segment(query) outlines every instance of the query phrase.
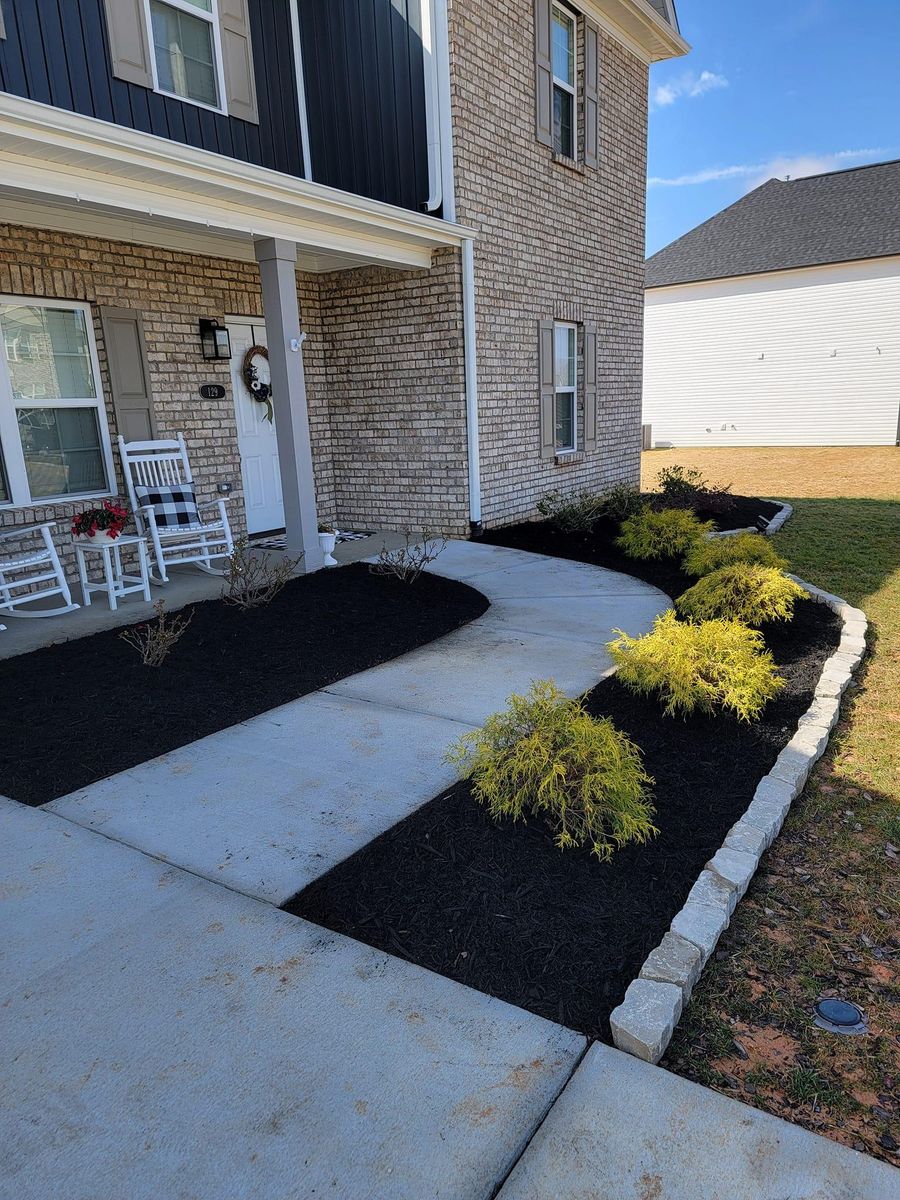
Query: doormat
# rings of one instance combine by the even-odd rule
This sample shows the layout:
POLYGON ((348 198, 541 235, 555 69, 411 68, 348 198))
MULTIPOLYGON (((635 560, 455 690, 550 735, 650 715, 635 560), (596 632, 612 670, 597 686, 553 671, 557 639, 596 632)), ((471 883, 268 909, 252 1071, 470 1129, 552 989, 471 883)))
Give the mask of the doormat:
MULTIPOLYGON (((255 547, 265 549, 286 550, 286 538, 284 534, 276 534, 259 538, 251 537, 251 544, 255 547)), ((374 531, 347 531, 338 531, 337 542, 358 541, 373 536, 374 531)))

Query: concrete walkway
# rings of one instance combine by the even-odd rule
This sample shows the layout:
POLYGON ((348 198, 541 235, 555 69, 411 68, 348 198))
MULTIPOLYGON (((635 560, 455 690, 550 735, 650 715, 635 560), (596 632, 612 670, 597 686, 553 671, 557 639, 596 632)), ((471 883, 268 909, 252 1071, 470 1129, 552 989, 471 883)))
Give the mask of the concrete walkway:
POLYGON ((892 1167, 601 1044, 593 1044, 496 1199, 500 1200, 673 1200, 900 1200, 900 1173, 892 1167))
POLYGON ((651 588, 608 572, 488 547, 452 546, 438 566, 488 593, 494 606, 480 621, 430 647, 220 734, 37 811, 0 798, 0 1200, 157 1200, 161 1196, 198 1200, 491 1200, 590 1200, 899 1200, 895 1175, 879 1164, 602 1046, 590 1048, 572 1031, 282 912, 272 905, 437 792, 445 779, 438 746, 503 703, 508 692, 546 674, 575 694, 610 669, 601 646, 615 624, 638 633, 667 601, 651 588), (160 860, 178 858, 193 874, 160 860))
POLYGON ((552 678, 571 695, 581 693, 613 668, 604 646, 617 626, 637 635, 670 603, 661 592, 639 581, 601 568, 485 545, 453 541, 433 566, 435 572, 469 582, 492 601, 482 618, 418 650, 62 798, 46 806, 59 815, 243 893, 279 904, 448 786, 455 776, 442 760, 449 743, 505 704, 510 692, 526 690, 533 679, 552 678))

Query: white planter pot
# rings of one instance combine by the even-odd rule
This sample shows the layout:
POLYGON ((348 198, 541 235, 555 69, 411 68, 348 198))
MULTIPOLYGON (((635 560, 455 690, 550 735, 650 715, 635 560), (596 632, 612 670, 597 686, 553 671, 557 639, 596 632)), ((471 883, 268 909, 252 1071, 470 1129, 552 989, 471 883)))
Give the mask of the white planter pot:
POLYGON ((333 553, 336 543, 336 533, 318 533, 319 543, 324 555, 324 566, 329 567, 334 567, 338 565, 337 560, 333 557, 333 553))
POLYGON ((117 541, 120 535, 114 537, 110 536, 109 532, 105 530, 100 530, 91 535, 79 535, 82 541, 92 544, 104 544, 108 543, 113 544, 117 541))

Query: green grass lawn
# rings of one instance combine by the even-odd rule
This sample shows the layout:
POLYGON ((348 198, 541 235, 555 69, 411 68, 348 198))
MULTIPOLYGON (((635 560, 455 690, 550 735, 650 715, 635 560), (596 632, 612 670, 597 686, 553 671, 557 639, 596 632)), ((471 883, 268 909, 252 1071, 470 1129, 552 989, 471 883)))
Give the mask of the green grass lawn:
POLYGON ((654 452, 644 456, 647 474, 673 462, 697 467, 716 482, 735 482, 735 491, 790 500, 796 512, 775 541, 797 574, 861 607, 870 619, 869 654, 844 702, 843 716, 826 753, 767 856, 696 991, 662 1065, 900 1166, 900 905, 898 883, 900 872, 900 451, 892 448, 767 451, 751 450, 654 452), (869 1019, 869 1035, 838 1038, 812 1025, 812 1004, 823 995, 839 995, 860 1004, 869 1019))

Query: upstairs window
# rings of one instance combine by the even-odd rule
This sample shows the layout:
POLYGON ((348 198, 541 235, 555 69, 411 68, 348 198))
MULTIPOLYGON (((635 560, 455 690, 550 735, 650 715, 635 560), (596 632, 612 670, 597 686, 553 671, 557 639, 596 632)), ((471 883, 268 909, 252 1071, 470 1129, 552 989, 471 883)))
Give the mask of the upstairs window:
POLYGON ((551 20, 551 48, 553 107, 553 148, 555 152, 571 159, 577 158, 577 74, 576 51, 576 21, 574 15, 558 5, 553 5, 551 20))
POLYGON ((220 52, 218 45, 216 0, 149 0, 150 24, 157 90, 213 109, 222 110, 220 52))

